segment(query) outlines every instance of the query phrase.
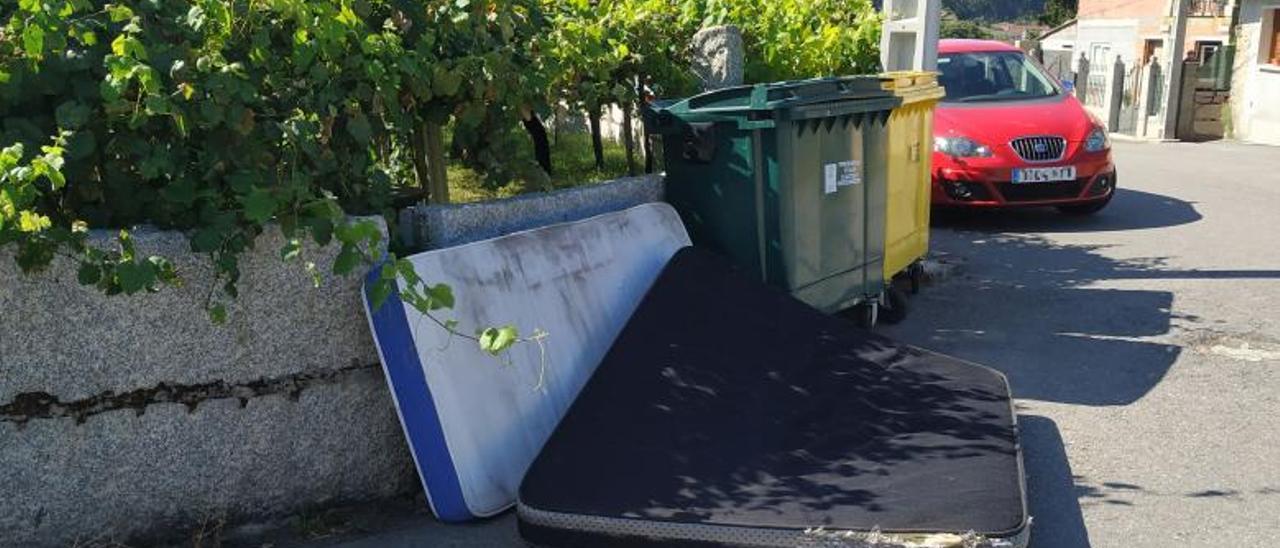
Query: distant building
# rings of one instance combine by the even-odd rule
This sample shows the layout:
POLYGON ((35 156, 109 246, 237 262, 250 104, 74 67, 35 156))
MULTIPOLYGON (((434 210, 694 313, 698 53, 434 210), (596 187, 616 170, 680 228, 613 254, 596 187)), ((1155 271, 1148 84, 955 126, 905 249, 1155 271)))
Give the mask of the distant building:
POLYGON ((1074 81, 1074 76, 1078 69, 1078 55, 1076 51, 1078 24, 1074 19, 1047 30, 1038 39, 1039 49, 1041 53, 1041 60, 1046 69, 1062 81, 1074 81))
MULTIPOLYGON (((1163 59, 1165 44, 1171 29, 1177 0, 1079 0, 1077 42, 1077 50, 1082 51, 1094 66, 1113 63, 1117 56, 1129 65, 1135 61, 1145 65, 1152 59, 1163 59)), ((1193 57, 1202 60, 1215 54, 1229 39, 1232 6, 1236 0, 1191 0, 1192 8, 1187 27, 1186 49, 1182 58, 1193 57)))
POLYGON ((1267 144, 1280 145, 1280 0, 1241 0, 1236 38, 1237 42, 1231 101, 1233 136, 1242 140, 1267 144))
POLYGON ((1238 3, 1249 2, 1276 4, 1279 0, 1079 0, 1076 22, 1050 31, 1041 41, 1046 63, 1062 64, 1061 57, 1070 50, 1072 74, 1083 74, 1081 59, 1088 61, 1087 77, 1076 83, 1086 106, 1106 122, 1110 130, 1141 137, 1203 139, 1221 136, 1225 123, 1223 106, 1230 98, 1228 56, 1222 53, 1231 44, 1233 16, 1238 3), (1185 40, 1181 51, 1168 51, 1180 25, 1185 25, 1185 40), (1181 81, 1169 84, 1168 77, 1183 74, 1181 81), (1187 8, 1186 13, 1175 13, 1180 5, 1187 8), (1174 60, 1188 64, 1170 65, 1174 60), (1166 112, 1169 107, 1176 107, 1176 111, 1166 112))
POLYGON ((1020 42, 1026 41, 1040 35, 1046 30, 1046 26, 1038 23, 1016 22, 998 22, 990 24, 989 28, 993 35, 994 39, 1017 45, 1020 42))
POLYGON ((1056 27, 1046 30, 1039 38, 1040 46, 1043 51, 1074 51, 1078 36, 1078 20, 1072 19, 1056 27))

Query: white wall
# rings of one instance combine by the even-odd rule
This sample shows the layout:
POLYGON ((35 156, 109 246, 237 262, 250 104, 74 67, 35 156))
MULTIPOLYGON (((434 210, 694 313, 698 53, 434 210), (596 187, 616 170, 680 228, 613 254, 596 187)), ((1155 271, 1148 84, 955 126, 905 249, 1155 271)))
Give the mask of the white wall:
POLYGON ((1263 16, 1271 9, 1280 9, 1280 0, 1245 0, 1241 7, 1238 66, 1233 83, 1233 98, 1234 136, 1242 140, 1266 144, 1280 145, 1280 67, 1264 65, 1267 45, 1263 37, 1265 32, 1270 30, 1270 22, 1263 22, 1263 16))
POLYGON ((1119 56, 1128 64, 1133 62, 1141 39, 1138 31, 1139 27, 1139 21, 1131 19, 1107 19, 1103 20, 1081 20, 1078 25, 1076 56, 1083 52, 1090 57, 1096 67, 1099 62, 1114 63, 1115 56, 1119 56), (1097 45, 1106 45, 1109 49, 1109 53, 1105 55, 1105 60, 1093 59, 1093 51, 1097 45))
POLYGON ((1047 37, 1040 38, 1040 47, 1042 51, 1049 52, 1066 52, 1070 53, 1071 59, 1070 70, 1074 72, 1078 71, 1079 60, 1078 31, 1078 24, 1072 24, 1047 37))
POLYGON ((1040 38, 1040 45, 1043 50, 1060 51, 1075 50, 1078 37, 1078 24, 1072 24, 1049 36, 1040 38))

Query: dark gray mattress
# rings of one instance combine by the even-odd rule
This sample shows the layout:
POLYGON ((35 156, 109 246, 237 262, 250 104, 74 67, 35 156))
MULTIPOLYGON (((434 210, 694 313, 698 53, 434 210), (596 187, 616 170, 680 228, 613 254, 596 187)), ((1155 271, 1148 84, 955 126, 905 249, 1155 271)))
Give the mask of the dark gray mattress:
POLYGON ((898 533, 973 532, 992 538, 1020 537, 1027 525, 1021 460, 1007 382, 994 370, 895 342, 816 311, 781 292, 739 274, 720 259, 694 247, 673 256, 529 470, 519 491, 519 528, 526 541, 549 546, 690 545, 793 546, 812 539, 813 530, 898 533))

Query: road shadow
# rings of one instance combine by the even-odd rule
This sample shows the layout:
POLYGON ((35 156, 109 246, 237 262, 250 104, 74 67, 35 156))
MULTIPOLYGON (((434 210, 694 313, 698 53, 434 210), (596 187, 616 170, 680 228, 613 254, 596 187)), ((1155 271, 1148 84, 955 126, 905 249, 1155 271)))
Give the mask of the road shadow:
POLYGON ((1163 195, 1128 189, 1120 187, 1108 208, 1094 215, 1086 217, 1071 217, 1060 214, 1052 208, 1036 208, 980 211, 948 210, 937 211, 935 226, 958 229, 1011 231, 1018 232, 1056 232, 1061 233, 1135 230, 1161 228, 1190 224, 1200 221, 1203 217, 1195 210, 1194 203, 1163 195))
POLYGON ((915 344, 991 366, 1007 374, 1018 398, 1095 406, 1127 405, 1143 397, 1164 378, 1182 349, 1163 340, 1177 321, 1198 321, 1197 317, 1173 315, 1173 293, 1128 283, 1123 290, 1098 285, 1119 280, 1214 279, 1280 279, 1280 270, 1188 270, 1175 268, 1167 256, 1119 260, 1106 256, 1107 245, 1063 245, 1045 236, 1052 233, 1150 229, 1194 223, 1201 218, 1190 202, 1146 192, 1123 190, 1112 206, 1095 218, 1068 217, 1048 208, 1005 212, 976 212, 940 223, 933 231, 932 256, 953 266, 954 274, 911 301, 912 315, 903 325, 885 328, 883 333, 915 344))
POLYGON ((933 255, 957 266, 961 275, 924 292, 913 304, 916 312, 905 325, 885 330, 887 334, 994 367, 1008 375, 1016 397, 1086 405, 1126 405, 1141 398, 1160 382, 1179 354, 1180 347, 1150 341, 1171 331, 1173 295, 1169 291, 1104 289, 1089 287, 1097 281, 1144 276, 1163 268, 1166 258, 1158 257, 1135 261, 1118 261, 1104 256, 1105 246, 1059 245, 1039 233, 1150 229, 1193 223, 1201 218, 1191 203, 1151 193, 1121 189, 1110 207, 1092 218, 1067 217, 1049 209, 979 212, 946 216, 934 229, 933 255))
POLYGON ((1163 259, 1123 263, 1101 255, 1102 246, 1065 246, 1034 234, 969 230, 935 230, 934 247, 943 260, 954 263, 959 273, 943 283, 928 289, 912 301, 913 315, 902 325, 883 330, 887 335, 993 367, 1008 375, 1015 397, 1085 405, 1126 405, 1141 398, 1160 382, 1180 353, 1180 347, 1150 340, 1171 331, 1173 295, 1170 291, 1090 288, 1093 282, 1148 272, 1163 259))
POLYGON ((1018 419, 1027 483, 1029 513, 1033 518, 1032 534, 1030 548, 1087 548, 1091 546, 1088 532, 1079 503, 1074 478, 1065 450, 1063 440, 1056 424, 1048 418, 1031 415, 1020 415, 1018 419))

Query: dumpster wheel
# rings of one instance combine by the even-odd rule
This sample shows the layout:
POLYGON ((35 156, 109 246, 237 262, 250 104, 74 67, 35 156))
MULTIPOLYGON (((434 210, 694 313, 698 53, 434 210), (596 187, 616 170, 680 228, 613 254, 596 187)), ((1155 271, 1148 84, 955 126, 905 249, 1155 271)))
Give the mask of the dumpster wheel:
POLYGON ((908 312, 907 295, 901 290, 891 285, 886 289, 882 300, 884 304, 880 308, 879 319, 889 325, 896 325, 906 319, 908 312))
POLYGON ((924 276, 924 265, 919 261, 917 261, 908 268, 908 274, 910 285, 910 290, 912 295, 919 294, 924 276))
POLYGON ((839 313, 843 317, 854 322, 860 327, 866 329, 872 329, 878 322, 880 315, 880 299, 874 298, 872 299, 867 299, 839 313))

